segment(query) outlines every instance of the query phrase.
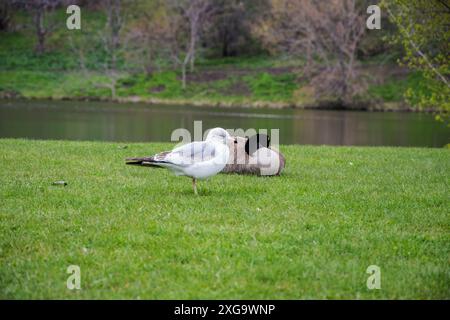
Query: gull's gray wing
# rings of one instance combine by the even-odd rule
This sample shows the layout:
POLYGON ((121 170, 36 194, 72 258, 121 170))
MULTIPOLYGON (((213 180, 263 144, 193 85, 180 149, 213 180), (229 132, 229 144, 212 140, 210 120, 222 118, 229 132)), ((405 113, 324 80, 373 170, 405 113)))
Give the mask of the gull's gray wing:
POLYGON ((166 155, 164 160, 173 164, 180 166, 192 165, 192 164, 210 160, 215 156, 215 146, 213 143, 206 141, 197 141, 187 144, 183 145, 172 150, 170 153, 166 155))

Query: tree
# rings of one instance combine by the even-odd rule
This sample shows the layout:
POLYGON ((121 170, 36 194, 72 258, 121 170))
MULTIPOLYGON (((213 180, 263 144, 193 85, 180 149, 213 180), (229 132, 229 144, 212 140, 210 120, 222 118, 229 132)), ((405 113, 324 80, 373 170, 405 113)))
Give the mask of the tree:
POLYGON ((168 49, 167 44, 169 40, 169 27, 167 13, 167 9, 164 5, 162 0, 154 0, 150 1, 136 1, 131 9, 135 14, 135 18, 126 29, 126 41, 129 45, 126 54, 127 60, 137 67, 142 69, 148 75, 152 74, 155 69, 160 67, 160 61, 167 57, 168 49))
POLYGON ((49 18, 52 12, 59 6, 65 3, 67 0, 36 0, 26 1, 16 0, 15 2, 20 4, 24 4, 25 8, 30 14, 32 17, 33 25, 37 41, 36 45, 35 50, 37 54, 44 54, 46 47, 46 41, 47 39, 55 29, 55 28, 62 23, 54 19, 49 18))
POLYGON ((112 99, 115 99, 117 95, 116 90, 118 82, 123 75, 121 68, 123 67, 124 57, 127 45, 123 38, 124 20, 124 15, 123 8, 127 1, 121 0, 102 0, 100 9, 104 11, 106 15, 106 22, 103 28, 98 31, 94 30, 69 37, 69 43, 73 52, 78 55, 79 63, 81 70, 87 74, 88 64, 95 69, 101 70, 106 79, 91 81, 95 82, 93 86, 110 89, 112 99))
POLYGON ((392 0, 383 2, 383 8, 387 11, 392 22, 397 26, 398 32, 391 40, 402 45, 404 49, 404 56, 401 62, 409 67, 422 73, 424 78, 424 90, 414 91, 410 88, 406 94, 406 98, 413 104, 419 107, 435 107, 438 111, 437 119, 448 121, 450 109, 450 62, 449 58, 450 46, 449 42, 450 34, 450 4, 444 0, 392 0))
POLYGON ((11 19, 11 6, 12 0, 5 0, 0 3, 0 31, 7 31, 10 25, 11 19))
POLYGON ((98 85, 111 89, 111 96, 114 100, 116 97, 116 92, 117 82, 120 78, 120 74, 118 71, 118 61, 122 56, 126 47, 121 40, 121 32, 124 25, 124 21, 122 9, 123 0, 103 0, 103 7, 106 12, 107 21, 104 30, 100 32, 100 37, 104 47, 105 54, 105 60, 102 65, 105 74, 109 80, 109 82, 98 85))
POLYGON ((310 79, 317 97, 335 101, 340 105, 350 105, 354 103, 354 98, 365 90, 365 83, 358 73, 356 56, 358 45, 364 35, 365 27, 365 18, 362 8, 358 7, 355 0, 332 0, 328 1, 308 0, 293 1, 289 0, 272 0, 271 17, 263 19, 256 31, 262 38, 269 50, 284 51, 291 55, 299 57, 305 60, 303 75, 310 79))
POLYGON ((216 0, 212 2, 214 13, 207 21, 205 25, 205 38, 204 44, 207 48, 211 49, 213 54, 225 57, 234 56, 244 54, 257 54, 262 51, 259 43, 252 33, 252 25, 270 8, 267 0, 216 0))
POLYGON ((170 33, 170 38, 172 57, 177 65, 181 66, 182 76, 182 86, 184 90, 186 87, 186 70, 188 65, 190 65, 191 72, 194 71, 197 48, 199 40, 201 27, 212 13, 212 8, 210 0, 169 0, 170 16, 170 25, 169 29, 170 33))

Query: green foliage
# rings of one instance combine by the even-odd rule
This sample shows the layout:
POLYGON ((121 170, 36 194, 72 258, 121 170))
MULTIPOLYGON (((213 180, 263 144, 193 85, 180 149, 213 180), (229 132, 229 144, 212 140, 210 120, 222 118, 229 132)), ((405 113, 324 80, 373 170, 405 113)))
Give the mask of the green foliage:
POLYGON ((246 79, 249 84, 253 94, 257 99, 273 99, 277 101, 281 100, 286 101, 291 101, 293 93, 298 87, 295 81, 296 77, 294 74, 287 74, 279 75, 275 76, 267 73, 263 73, 255 77, 246 77, 246 79))
POLYGON ((447 299, 449 292, 448 270, 449 216, 448 182, 450 170, 450 151, 441 149, 280 146, 287 159, 287 167, 281 176, 269 178, 237 175, 219 175, 199 184, 199 196, 194 196, 189 178, 177 177, 165 170, 125 166, 125 157, 151 154, 171 148, 172 144, 128 144, 128 149, 120 149, 116 143, 11 140, 0 140, 0 199, 0 298, 5 299, 206 299, 447 299), (368 290, 366 268, 374 264, 381 266, 383 290, 368 290), (67 267, 73 264, 81 267, 81 290, 66 289, 67 267), (58 180, 67 181, 67 187, 51 185, 58 180))
POLYGON ((17 33, 2 33, 0 36, 0 70, 11 70, 22 69, 30 71, 33 70, 37 71, 42 70, 67 70, 77 68, 77 63, 75 58, 67 52, 57 50, 53 50, 43 55, 38 55, 33 52, 33 42, 31 41, 29 36, 17 33))
POLYGON ((448 120, 450 109, 450 72, 449 45, 450 31, 448 27, 450 8, 445 2, 420 0, 409 1, 401 0, 393 0, 383 2, 384 7, 388 12, 393 23, 397 25, 398 33, 393 37, 393 41, 403 46, 405 54, 401 62, 411 68, 421 71, 424 77, 423 85, 426 89, 419 92, 410 87, 406 92, 406 98, 413 104, 420 108, 433 107, 440 110, 439 118, 448 120))
POLYGON ((118 92, 120 96, 128 96, 133 95, 146 97, 153 96, 162 97, 160 98, 180 96, 182 93, 182 88, 176 72, 171 71, 164 72, 156 72, 149 76, 143 74, 137 75, 132 75, 122 80, 119 84, 121 86, 118 92))
POLYGON ((98 83, 107 82, 106 76, 96 73, 86 73, 77 72, 65 73, 61 72, 29 71, 4 71, 0 73, 0 92, 15 92, 20 96, 28 98, 50 98, 59 99, 69 97, 74 98, 86 97, 93 98, 110 97, 110 91, 105 88, 98 87, 98 83))
POLYGON ((263 55, 256 56, 251 56, 229 57, 209 59, 202 59, 196 63, 200 67, 206 67, 213 68, 215 67, 220 68, 229 67, 231 66, 235 68, 248 68, 252 69, 257 68, 266 68, 275 66, 279 63, 280 59, 276 59, 272 57, 263 55))
POLYGON ((374 85, 369 88, 368 93, 374 97, 379 98, 386 102, 399 102, 404 100, 405 96, 409 90, 425 95, 427 92, 427 87, 424 86, 425 81, 424 77, 421 72, 412 72, 404 79, 391 79, 384 83, 380 85, 374 85))
MULTIPOLYGON (((82 30, 69 31, 65 26, 65 22, 67 15, 64 10, 58 10, 52 15, 57 15, 53 19, 59 21, 58 27, 55 30, 48 38, 46 42, 47 51, 41 55, 37 55, 34 51, 35 41, 35 36, 32 28, 27 28, 18 32, 2 33, 0 37, 0 70, 20 70, 25 69, 29 71, 33 70, 38 71, 64 71, 77 69, 80 67, 79 60, 80 53, 84 54, 85 63, 87 68, 91 70, 99 70, 106 57, 103 45, 99 40, 98 32, 105 26, 105 16, 102 12, 84 10, 82 17, 82 30)), ((31 24, 31 17, 23 12, 19 11, 16 15, 16 20, 25 25, 31 24)), ((124 63, 122 60, 120 67, 124 68, 124 63)))

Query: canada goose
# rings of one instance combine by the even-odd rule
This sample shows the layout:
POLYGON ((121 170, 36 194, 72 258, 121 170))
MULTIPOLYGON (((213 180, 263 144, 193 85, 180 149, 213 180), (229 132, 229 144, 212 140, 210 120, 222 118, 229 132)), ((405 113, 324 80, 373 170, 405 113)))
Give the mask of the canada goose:
POLYGON ((205 179, 215 175, 223 170, 229 160, 230 152, 226 142, 231 139, 229 133, 225 130, 221 128, 213 128, 208 134, 205 141, 197 141, 176 148, 169 152, 162 152, 150 157, 138 158, 132 158, 126 159, 126 164, 148 166, 156 166, 166 168, 172 171, 178 176, 187 176, 192 178, 194 193, 197 194, 196 179, 205 179))
POLYGON ((230 157, 228 163, 222 172, 227 173, 252 174, 267 176, 279 175, 285 166, 285 158, 281 153, 271 148, 270 147, 270 138, 264 134, 259 134, 246 138, 237 136, 228 141, 228 146, 230 150, 230 157))

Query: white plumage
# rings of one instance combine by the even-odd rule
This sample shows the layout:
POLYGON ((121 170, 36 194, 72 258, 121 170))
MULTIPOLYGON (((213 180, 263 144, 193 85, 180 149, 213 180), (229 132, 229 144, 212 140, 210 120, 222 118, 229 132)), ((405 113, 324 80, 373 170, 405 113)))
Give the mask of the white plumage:
POLYGON ((215 175, 223 170, 228 162, 230 155, 229 149, 227 145, 227 141, 230 137, 229 133, 225 130, 221 128, 214 128, 209 131, 205 141, 197 142, 193 142, 176 148, 169 152, 162 152, 151 157, 143 158, 135 158, 127 159, 127 164, 155 166, 166 168, 172 171, 178 176, 187 176, 192 178, 194 191, 197 195, 196 179, 205 179, 215 175))

